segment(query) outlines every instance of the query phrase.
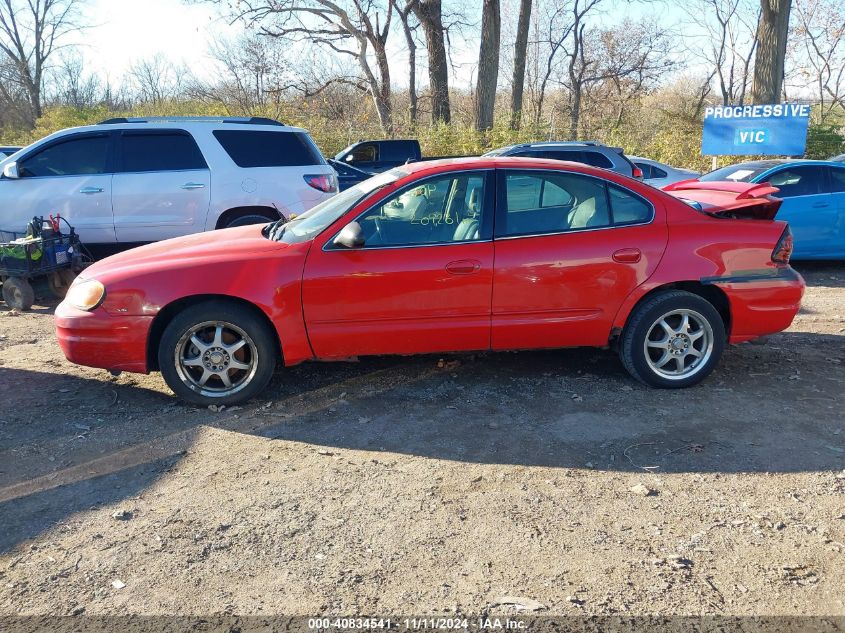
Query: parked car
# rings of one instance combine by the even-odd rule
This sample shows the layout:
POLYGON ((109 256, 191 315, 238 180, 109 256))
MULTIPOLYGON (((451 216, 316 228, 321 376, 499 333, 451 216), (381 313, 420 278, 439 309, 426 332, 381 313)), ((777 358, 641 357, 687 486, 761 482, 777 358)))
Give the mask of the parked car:
POLYGON ((343 163, 341 163, 333 159, 327 159, 327 163, 333 168, 337 176, 339 191, 343 191, 373 176, 373 174, 364 171, 343 163))
POLYGON ((0 146, 0 159, 10 156, 20 150, 23 147, 15 146, 0 146))
POLYGON ((775 196, 783 199, 776 219, 789 222, 794 238, 794 259, 845 259, 845 164, 829 161, 784 159, 780 160, 763 160, 746 162, 715 170, 698 178, 701 182, 727 181, 751 183, 769 183, 779 189, 775 196))
POLYGON ((645 182, 655 187, 660 188, 678 181, 686 180, 700 176, 700 172, 696 172, 692 170, 677 168, 646 158, 635 156, 627 157, 642 171, 644 183, 645 182))
POLYGON ((442 156, 424 157, 418 140, 414 139, 394 139, 390 140, 372 140, 360 141, 349 146, 335 156, 334 160, 340 163, 346 164, 371 174, 382 172, 407 163, 448 158, 455 158, 455 156, 442 156))
POLYGON ((118 118, 89 126, 73 128, 54 133, 0 163, 0 229, 22 230, 33 217, 58 213, 74 226, 84 244, 142 243, 220 228, 276 220, 285 215, 300 214, 337 192, 336 174, 326 163, 306 131, 261 118, 204 119, 200 118, 134 119, 118 118))
POLYGON ((575 142, 553 142, 528 143, 503 147, 484 154, 485 157, 507 156, 551 159, 576 162, 614 171, 633 178, 642 179, 642 171, 626 157, 623 148, 606 146, 600 143, 591 141, 575 142))
POLYGON ((845 154, 839 154, 829 159, 830 161, 839 162, 845 162, 845 154))
POLYGON ((145 246, 103 260, 86 269, 55 312, 58 341, 71 362, 117 371, 146 372, 159 370, 178 397, 198 404, 233 404, 261 393, 279 362, 288 367, 312 359, 328 360, 371 355, 612 345, 633 377, 654 387, 675 388, 697 384, 714 369, 726 345, 788 328, 798 310, 805 284, 788 264, 792 239, 785 223, 769 220, 780 201, 767 195, 771 187, 730 183, 684 191, 684 198, 706 204, 706 212, 667 193, 608 170, 538 159, 477 158, 410 164, 366 180, 291 221, 212 232, 145 246))

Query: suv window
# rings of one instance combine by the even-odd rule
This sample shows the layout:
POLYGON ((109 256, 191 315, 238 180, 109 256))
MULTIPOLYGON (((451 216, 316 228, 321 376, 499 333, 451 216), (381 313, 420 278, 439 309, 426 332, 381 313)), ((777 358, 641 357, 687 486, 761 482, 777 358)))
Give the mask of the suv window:
POLYGON ((604 181, 593 178, 574 174, 558 173, 506 172, 505 178, 506 208, 503 227, 496 234, 508 236, 553 233, 565 231, 610 226, 610 215, 604 181))
POLYGON ((582 152, 582 162, 589 165, 601 168, 609 169, 613 168, 613 164, 604 154, 594 151, 586 150, 582 152))
POLYGON ((264 167, 305 166, 323 164, 323 160, 317 149, 305 133, 272 131, 215 130, 213 135, 236 164, 241 168, 264 167))
POLYGON ((357 219, 363 230, 365 238, 365 247, 404 246, 471 241, 480 239, 486 177, 485 173, 465 173, 461 174, 436 177, 393 195, 385 202, 367 211, 357 219))
POLYGON ((824 169, 819 166, 799 166, 777 171, 766 180, 772 185, 778 187, 779 191, 775 195, 782 198, 817 194, 824 191, 824 169))
POLYGON ((107 162, 110 139, 107 134, 80 137, 74 137, 58 141, 22 161, 20 168, 21 177, 34 177, 102 174, 107 172, 107 162))
POLYGON ((561 149, 551 150, 545 150, 535 149, 520 152, 513 155, 518 156, 522 156, 547 159, 576 162, 602 168, 610 169, 613 168, 613 163, 605 156, 599 152, 588 150, 565 150, 561 149))
POLYGON ((140 172, 206 169, 207 165, 193 138, 189 134, 177 131, 167 132, 130 132, 122 133, 121 159, 123 172, 140 172))
POLYGON ((642 171, 644 180, 664 178, 668 176, 667 172, 651 164, 640 162, 633 163, 642 171))

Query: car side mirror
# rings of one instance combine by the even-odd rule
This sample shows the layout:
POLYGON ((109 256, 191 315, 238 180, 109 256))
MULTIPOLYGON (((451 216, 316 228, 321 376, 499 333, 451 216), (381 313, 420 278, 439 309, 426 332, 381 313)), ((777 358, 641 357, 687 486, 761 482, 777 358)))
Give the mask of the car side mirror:
POLYGON ((17 161, 14 161, 4 166, 3 171, 3 177, 10 179, 19 179, 20 175, 17 161))
POLYGON ((365 242, 362 229, 358 222, 354 221, 346 225, 333 240, 333 245, 351 249, 363 247, 365 242))

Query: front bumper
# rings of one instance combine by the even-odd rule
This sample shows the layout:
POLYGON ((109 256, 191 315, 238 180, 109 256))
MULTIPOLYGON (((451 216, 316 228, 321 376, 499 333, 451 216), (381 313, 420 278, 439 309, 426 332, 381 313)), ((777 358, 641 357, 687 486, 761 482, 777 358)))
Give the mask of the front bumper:
POLYGON ((147 355, 147 342, 153 316, 110 315, 100 307, 90 312, 80 310, 62 302, 56 309, 55 316, 56 336, 66 358, 73 363, 116 371, 124 371, 140 373, 148 373, 147 355))
POLYGON ((726 294, 730 302, 731 320, 730 343, 739 343, 785 330, 789 327, 800 309, 800 305, 805 289, 805 283, 801 275, 788 266, 776 271, 763 274, 743 274, 708 279, 709 283, 717 284, 726 294))

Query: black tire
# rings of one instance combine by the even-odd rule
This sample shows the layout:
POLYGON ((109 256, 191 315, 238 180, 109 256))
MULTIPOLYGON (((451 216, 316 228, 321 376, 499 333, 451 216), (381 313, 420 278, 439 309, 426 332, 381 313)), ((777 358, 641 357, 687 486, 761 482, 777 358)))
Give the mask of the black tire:
POLYGON ((17 310, 24 311, 29 310, 32 306, 35 300, 35 295, 33 287, 26 279, 18 277, 7 277, 3 283, 2 288, 3 299, 9 307, 17 310))
POLYGON ((256 224, 263 224, 280 219, 277 217, 271 217, 269 213, 265 214, 257 213, 253 213, 255 212, 237 216, 230 220, 223 228, 230 228, 246 226, 256 224))
POLYGON ((726 336, 723 319, 711 303, 699 296, 685 291, 673 290, 659 293, 648 299, 635 309, 630 316, 621 336, 619 352, 622 363, 631 376, 643 383, 657 388, 683 388, 697 384, 709 375, 718 363, 725 346, 726 336), (682 325, 684 313, 692 324, 684 334, 682 325), (678 329, 673 336, 661 322, 662 317, 671 330, 678 329), (661 362, 665 362, 664 369, 658 366, 661 362))
POLYGON ((49 289, 52 296, 58 299, 64 299, 68 291, 76 276, 71 270, 66 268, 57 270, 47 276, 49 289))
POLYGON ((244 402, 258 395, 266 386, 272 377, 278 355, 277 341, 269 324, 260 316, 247 307, 223 300, 209 300, 181 311, 165 328, 158 349, 159 368, 166 383, 180 399, 199 405, 231 405, 244 402), (190 335, 194 333, 203 347, 197 347, 190 335), (223 381, 223 373, 231 382, 231 388, 227 388, 223 381), (238 339, 246 341, 240 349, 230 351, 239 343, 238 339), (203 377, 207 382, 200 386, 203 377))

